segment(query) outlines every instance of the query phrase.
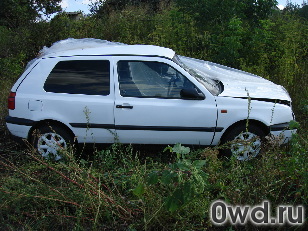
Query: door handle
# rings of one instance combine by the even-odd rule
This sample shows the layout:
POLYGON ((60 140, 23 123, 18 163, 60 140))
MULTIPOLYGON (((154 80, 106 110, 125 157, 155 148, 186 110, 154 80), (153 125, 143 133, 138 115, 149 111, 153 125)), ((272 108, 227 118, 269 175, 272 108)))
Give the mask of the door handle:
POLYGON ((133 109, 133 106, 129 105, 116 105, 116 108, 120 108, 133 109))

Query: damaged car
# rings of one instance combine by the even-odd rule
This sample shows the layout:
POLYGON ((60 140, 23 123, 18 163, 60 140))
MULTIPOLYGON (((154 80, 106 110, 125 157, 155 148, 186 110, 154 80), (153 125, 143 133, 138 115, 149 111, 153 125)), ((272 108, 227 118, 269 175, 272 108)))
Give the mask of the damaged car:
POLYGON ((295 130, 289 129, 289 122, 295 119, 292 110, 290 97, 286 89, 256 75, 210 62, 177 55, 172 49, 150 45, 129 45, 95 39, 68 39, 57 42, 49 48, 44 47, 39 56, 28 64, 25 71, 13 86, 8 99, 9 116, 5 119, 8 129, 15 138, 28 140, 40 154, 46 157, 51 155, 60 158, 59 151, 74 143, 112 143, 116 142, 138 144, 180 144, 214 146, 220 144, 227 144, 224 154, 233 155, 239 160, 248 160, 258 155, 261 151, 263 141, 266 136, 279 137, 280 144, 288 142, 295 130))

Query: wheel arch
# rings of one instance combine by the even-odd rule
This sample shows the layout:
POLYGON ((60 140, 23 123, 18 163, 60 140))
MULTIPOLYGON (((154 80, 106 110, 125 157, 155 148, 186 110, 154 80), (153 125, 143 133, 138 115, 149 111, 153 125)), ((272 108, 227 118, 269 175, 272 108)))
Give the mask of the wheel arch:
MULTIPOLYGON (((236 122, 227 128, 221 137, 220 141, 222 142, 222 141, 226 139, 227 135, 236 127, 240 125, 246 125, 247 121, 247 119, 243 120, 241 120, 236 122)), ((249 119, 248 122, 248 127, 251 124, 255 125, 261 128, 262 131, 266 134, 268 134, 270 131, 269 127, 263 123, 257 120, 249 119)))
POLYGON ((34 131, 36 129, 44 125, 50 126, 52 127, 54 125, 61 127, 67 131, 74 139, 76 143, 78 143, 75 135, 71 129, 65 124, 61 122, 55 120, 47 119, 48 120, 44 120, 36 122, 31 128, 28 134, 28 141, 32 140, 31 139, 31 135, 34 131))

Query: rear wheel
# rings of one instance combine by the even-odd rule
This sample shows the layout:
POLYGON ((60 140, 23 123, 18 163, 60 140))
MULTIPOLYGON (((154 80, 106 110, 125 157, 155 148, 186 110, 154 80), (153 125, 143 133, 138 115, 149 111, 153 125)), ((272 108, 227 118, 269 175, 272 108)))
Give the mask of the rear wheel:
POLYGON ((255 157, 260 154, 265 134, 263 130, 257 126, 253 124, 249 125, 247 130, 245 124, 243 124, 236 127, 229 132, 222 141, 222 143, 227 145, 227 149, 223 151, 225 155, 231 156, 235 156, 238 160, 242 161, 246 161, 251 159, 255 157))
POLYGON ((33 146, 37 149, 38 153, 42 155, 45 158, 55 160, 59 160, 63 158, 63 157, 62 153, 70 146, 68 145, 72 145, 74 141, 72 135, 65 129, 57 125, 43 125, 33 131, 32 136, 32 142, 33 146))

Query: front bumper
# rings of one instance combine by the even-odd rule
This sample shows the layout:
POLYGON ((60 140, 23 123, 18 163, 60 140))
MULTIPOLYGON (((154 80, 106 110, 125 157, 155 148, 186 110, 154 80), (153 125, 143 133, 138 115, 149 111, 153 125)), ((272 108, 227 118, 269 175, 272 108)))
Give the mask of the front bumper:
POLYGON ((270 136, 271 140, 274 140, 278 142, 276 143, 283 144, 287 143, 291 140, 293 133, 294 135, 297 131, 297 129, 293 129, 293 130, 274 131, 272 131, 270 132, 270 136))
POLYGON ((292 137, 292 135, 296 133, 297 131, 297 129, 290 129, 289 127, 289 123, 281 123, 283 124, 278 124, 270 126, 270 136, 271 140, 274 140, 278 142, 276 143, 283 144, 288 143, 292 137))

